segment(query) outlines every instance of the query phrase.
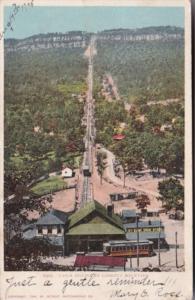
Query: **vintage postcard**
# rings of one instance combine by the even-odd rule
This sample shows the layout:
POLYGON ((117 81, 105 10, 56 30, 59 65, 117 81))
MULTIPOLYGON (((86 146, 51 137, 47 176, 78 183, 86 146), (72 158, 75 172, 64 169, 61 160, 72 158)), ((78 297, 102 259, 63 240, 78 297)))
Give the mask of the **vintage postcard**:
POLYGON ((191 8, 189 0, 115 1, 79 1, 0 0, 1 88, 1 210, 1 250, 0 299, 101 299, 148 300, 167 299, 192 300, 192 142, 191 55, 191 8))

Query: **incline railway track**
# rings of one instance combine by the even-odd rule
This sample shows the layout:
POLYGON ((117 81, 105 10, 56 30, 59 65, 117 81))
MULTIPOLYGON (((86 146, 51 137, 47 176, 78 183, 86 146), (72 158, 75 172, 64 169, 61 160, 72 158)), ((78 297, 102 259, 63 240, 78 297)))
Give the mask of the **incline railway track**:
POLYGON ((88 88, 86 102, 85 107, 86 133, 84 139, 85 151, 83 157, 82 174, 83 172, 83 183, 81 199, 81 205, 79 206, 83 206, 85 203, 93 200, 92 190, 91 185, 92 185, 91 181, 91 177, 93 170, 93 150, 95 134, 94 113, 93 87, 93 59, 95 39, 96 38, 92 37, 90 43, 89 47, 88 70, 88 88))

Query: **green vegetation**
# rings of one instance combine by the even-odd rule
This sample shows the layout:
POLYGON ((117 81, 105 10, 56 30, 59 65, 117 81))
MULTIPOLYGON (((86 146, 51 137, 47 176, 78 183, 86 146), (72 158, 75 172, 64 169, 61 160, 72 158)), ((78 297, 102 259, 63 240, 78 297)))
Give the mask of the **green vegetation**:
POLYGON ((78 166, 79 161, 73 158, 81 155, 83 150, 83 141, 84 129, 80 125, 80 121, 83 115, 83 102, 79 101, 80 94, 83 98, 86 90, 87 62, 83 57, 84 49, 54 49, 25 52, 5 53, 5 195, 15 193, 18 185, 20 185, 22 178, 22 184, 26 184, 39 177, 47 173, 60 170, 64 161, 72 167, 78 166))
POLYGON ((124 104, 122 103, 115 103, 113 102, 109 103, 101 98, 97 98, 96 101, 96 107, 95 111, 96 115, 96 124, 97 134, 96 139, 97 143, 102 143, 107 147, 109 147, 112 143, 112 137, 115 132, 115 128, 119 127, 120 122, 124 122, 127 118, 127 114, 124 108, 124 104))
POLYGON ((119 41, 102 41, 97 44, 97 51, 98 55, 95 58, 95 73, 99 78, 106 73, 111 73, 118 87, 120 95, 128 102, 136 102, 142 99, 147 101, 156 100, 155 101, 173 98, 181 98, 184 94, 184 44, 183 40, 177 40, 173 41, 137 41, 131 42, 119 41))
MULTIPOLYGON (((96 81, 95 85, 96 107, 96 122, 97 132, 96 141, 113 151, 123 166, 124 174, 124 181, 127 174, 141 169, 144 163, 151 169, 166 169, 168 174, 184 174, 184 59, 184 43, 181 38, 180 40, 154 41, 110 41, 106 40, 97 42, 97 54, 95 58, 94 68, 96 81), (108 102, 101 93, 102 83, 103 78, 106 73, 111 73, 117 86, 122 100, 118 101, 108 102), (113 141, 113 134, 122 132, 125 136, 125 139, 121 141, 113 141), (165 101, 164 104, 158 101, 168 99, 177 99, 171 103, 165 101), (124 102, 131 103, 129 111, 125 110, 124 102), (126 124, 121 131, 121 123, 126 124)), ((152 33, 165 33, 178 32, 182 33, 182 30, 175 28, 159 28, 149 28, 143 29, 139 34, 152 33)), ((121 29, 111 32, 106 30, 104 34, 121 34, 126 32, 121 29)))
POLYGON ((168 210, 174 208, 177 210, 184 210, 184 189, 179 180, 171 178, 172 179, 164 180, 163 182, 159 182, 158 186, 159 192, 161 195, 158 199, 162 201, 164 207, 168 210))
POLYGON ((59 176, 53 176, 49 178, 36 184, 31 190, 31 191, 39 196, 45 195, 56 191, 64 189, 67 185, 65 181, 59 176))
POLYGON ((107 166, 107 165, 105 161, 105 160, 107 157, 107 155, 105 151, 98 151, 96 155, 97 163, 97 170, 100 177, 100 183, 102 184, 103 175, 105 170, 107 166))
POLYGON ((161 168, 166 169, 168 174, 173 174, 177 173, 182 174, 184 173, 184 111, 182 103, 176 103, 165 106, 159 104, 154 107, 148 106, 147 111, 144 115, 144 121, 140 121, 140 106, 136 104, 136 108, 134 111, 126 112, 122 103, 109 103, 105 100, 100 100, 97 103, 96 115, 97 121, 96 120, 97 131, 96 142, 101 143, 115 153, 117 157, 123 165, 125 170, 124 173, 129 174, 127 173, 142 169, 143 161, 147 164, 149 168, 158 170, 161 168), (122 132, 125 136, 124 140, 120 141, 114 141, 113 136, 119 126, 120 122, 122 122, 126 125, 122 132))
POLYGON ((125 188, 125 181, 126 177, 128 174, 132 174, 137 170, 141 170, 143 166, 142 155, 142 149, 140 149, 139 142, 137 138, 137 136, 133 135, 130 136, 132 137, 127 140, 123 140, 119 142, 116 142, 114 146, 113 145, 114 154, 115 152, 117 158, 121 165, 123 170, 124 186, 125 188))
POLYGON ((4 262, 5 262, 5 271, 28 271, 51 270, 55 266, 51 263, 47 264, 41 262, 40 256, 48 256, 53 254, 59 247, 51 244, 49 240, 45 238, 41 239, 36 237, 32 239, 26 240, 17 236, 12 239, 5 246, 5 252, 6 254, 4 262))

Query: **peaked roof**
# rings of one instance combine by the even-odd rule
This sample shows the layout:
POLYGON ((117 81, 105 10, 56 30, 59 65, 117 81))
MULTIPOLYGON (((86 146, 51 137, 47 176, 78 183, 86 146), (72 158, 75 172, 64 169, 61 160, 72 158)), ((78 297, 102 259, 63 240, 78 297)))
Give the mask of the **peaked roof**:
POLYGON ((89 223, 87 224, 80 224, 77 226, 70 228, 70 229, 66 235, 123 235, 124 237, 124 230, 121 229, 113 225, 107 223, 103 223, 99 224, 100 223, 94 224, 89 223))
POLYGON ((54 224, 56 225, 60 224, 64 225, 66 222, 68 218, 67 214, 65 212, 53 209, 51 210, 40 218, 39 219, 36 224, 39 225, 50 225, 54 224))
POLYGON ((70 222, 69 223, 69 228, 73 227, 74 226, 80 221, 90 214, 94 211, 96 211, 111 223, 118 227, 123 229, 123 226, 120 217, 113 213, 112 216, 108 216, 107 211, 107 210, 105 207, 95 200, 94 200, 87 203, 86 204, 86 205, 79 210, 72 214, 69 218, 70 222))

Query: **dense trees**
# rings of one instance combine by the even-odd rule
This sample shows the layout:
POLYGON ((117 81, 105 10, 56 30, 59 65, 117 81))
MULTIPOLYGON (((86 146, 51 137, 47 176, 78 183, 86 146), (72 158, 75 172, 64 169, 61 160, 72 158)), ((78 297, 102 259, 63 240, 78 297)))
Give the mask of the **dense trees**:
MULTIPOLYGON (((126 147, 121 146, 120 153, 120 157, 124 156, 124 160, 128 159, 130 155, 138 160, 142 160, 150 169, 166 169, 168 174, 178 173, 183 175, 184 169, 184 102, 183 98, 184 92, 184 44, 182 39, 178 40, 129 42, 121 41, 102 41, 97 43, 97 54, 95 58, 95 68, 94 66, 95 77, 97 81, 96 86, 100 84, 103 77, 107 72, 113 76, 121 97, 123 101, 133 103, 127 112, 124 109, 123 102, 109 102, 99 99, 96 108, 97 141, 102 143, 116 153, 114 143, 112 137, 120 126, 120 122, 124 122, 126 127, 122 130, 125 136, 125 141, 118 142, 118 147, 124 143, 128 144, 127 148, 131 149, 133 144, 138 147, 139 157, 137 157, 130 150, 126 151, 126 147), (176 99, 173 101, 166 101, 166 99, 176 99), (132 134, 137 137, 132 139, 132 134), (165 100, 163 104, 159 100, 165 100)), ((156 31, 163 34, 167 31, 176 32, 177 28, 150 28, 142 30, 144 33, 156 31)), ((108 32, 104 34, 122 34, 123 30, 108 32)), ((128 169, 126 160, 123 167, 128 169)), ((99 96, 97 90, 95 95, 99 96)))
POLYGON ((179 180, 172 178, 159 182, 158 186, 159 192, 161 196, 159 198, 162 202, 164 207, 168 210, 174 208, 177 210, 184 210, 184 189, 179 180))
MULTIPOLYGON (((95 58, 95 77, 100 80, 107 72, 111 73, 118 87, 121 98, 127 102, 133 102, 128 113, 122 114, 120 118, 116 111, 121 109, 122 105, 120 102, 110 103, 103 101, 99 102, 96 107, 97 124, 97 141, 102 143, 116 153, 112 136, 120 122, 125 122, 126 128, 122 131, 125 135, 125 141, 119 142, 117 147, 126 143, 130 150, 134 142, 139 151, 139 159, 142 158, 149 168, 154 169, 165 168, 168 174, 179 173, 183 174, 184 168, 184 107, 183 103, 184 87, 184 57, 183 40, 182 40, 130 42, 120 41, 102 41, 97 44, 97 51, 98 55, 95 58), (167 102, 157 104, 159 100, 171 99, 172 98, 178 98, 177 102, 167 102), (132 134, 137 138, 132 140, 132 134), (115 104, 115 111, 112 110, 115 104)), ((161 28, 148 28, 143 30, 144 33, 150 32, 161 33, 170 32, 175 32, 176 28, 161 28)), ((135 156, 129 151, 128 155, 125 147, 121 146, 120 153, 120 157, 124 156, 124 160, 128 160, 129 155, 135 156)), ((123 29, 110 32, 110 30, 104 34, 122 34, 123 29)), ((127 166, 127 162, 124 162, 124 170, 127 166)))
POLYGON ((176 98, 184 96, 184 45, 183 40, 177 40, 175 41, 143 41, 139 42, 111 41, 103 41, 97 45, 97 50, 98 54, 95 58, 95 72, 99 74, 108 72, 112 74, 118 86, 121 96, 126 100, 132 102, 144 98, 148 101, 155 100, 161 100, 169 98, 176 98))
POLYGON ((5 188, 5 196, 15 192, 15 185, 13 181, 18 181, 17 177, 26 182, 49 172, 60 168, 64 159, 67 161, 67 155, 70 151, 70 144, 74 142, 74 147, 71 148, 71 153, 77 154, 82 151, 82 141, 84 130, 79 124, 83 114, 83 103, 78 100, 79 95, 84 95, 86 88, 87 62, 83 57, 83 49, 51 49, 28 52, 23 52, 5 53, 5 188), (12 180, 8 180, 11 174, 12 180), (24 177, 24 173, 29 174, 24 177))
POLYGON ((5 245, 5 271, 20 271, 41 270, 45 270, 47 265, 41 262, 40 256, 47 256, 53 254, 56 249, 57 251, 57 246, 51 244, 48 239, 35 238, 28 240, 23 239, 17 235, 5 245))
MULTIPOLYGON (((87 62, 83 57, 83 49, 52 49, 28 52, 23 52, 5 53, 5 121, 4 126, 5 134, 4 147, 5 145, 4 168, 4 185, 5 201, 4 205, 5 211, 5 226, 6 246, 14 234, 20 234, 22 224, 29 224, 28 216, 35 211, 42 214, 50 207, 51 197, 41 197, 35 194, 30 190, 29 183, 43 175, 60 169, 64 161, 71 164, 75 156, 81 155, 83 150, 82 146, 83 142, 84 129, 80 125, 83 114, 83 109, 86 86, 85 80, 87 75, 87 62), (7 197, 13 194, 15 195, 10 199, 7 197), (79 101, 80 94, 83 98, 79 101)), ((6 247, 6 251, 10 250, 6 247)), ((25 243, 21 241, 22 245, 25 243)))
POLYGON ((122 141, 116 142, 114 146, 113 145, 113 150, 116 156, 122 167, 123 171, 124 186, 125 188, 125 181, 126 177, 128 174, 132 174, 137 170, 141 170, 143 166, 142 153, 142 149, 140 148, 139 141, 136 135, 132 134, 130 137, 122 141))

